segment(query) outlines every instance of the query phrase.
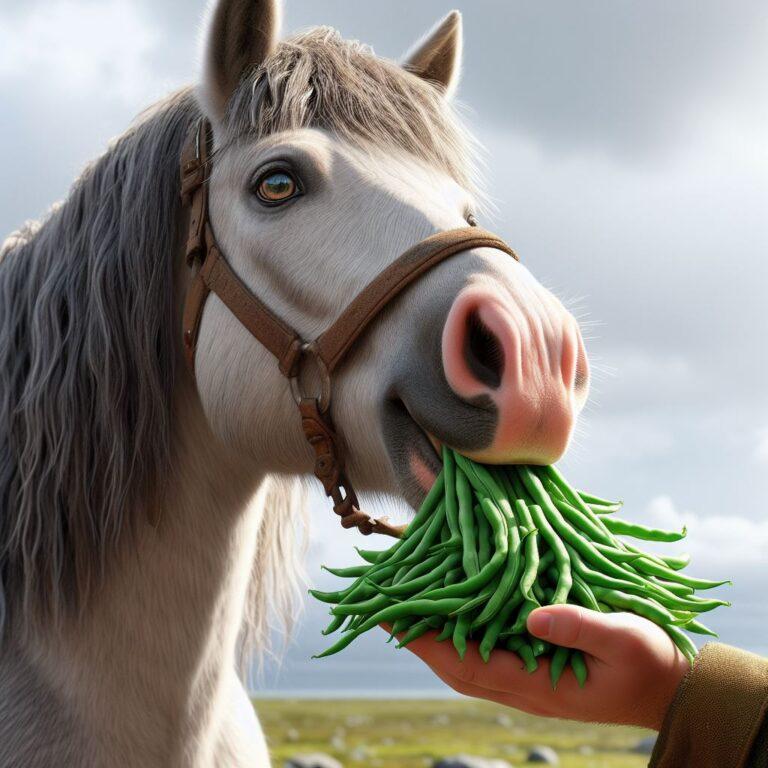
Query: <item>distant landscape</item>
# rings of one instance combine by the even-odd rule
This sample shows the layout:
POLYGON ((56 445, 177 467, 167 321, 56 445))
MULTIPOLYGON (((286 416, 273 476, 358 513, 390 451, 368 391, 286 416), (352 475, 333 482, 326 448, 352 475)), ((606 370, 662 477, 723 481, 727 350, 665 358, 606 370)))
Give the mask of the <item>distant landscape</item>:
POLYGON ((294 699, 255 699, 254 704, 266 734, 275 766, 281 768, 286 759, 297 754, 318 752, 333 756, 347 768, 362 765, 383 768, 425 768, 441 757, 463 754, 505 759, 512 765, 524 764, 530 748, 543 745, 553 748, 558 754, 561 768, 640 768, 647 765, 649 757, 632 750, 652 733, 640 729, 610 726, 599 726, 533 717, 484 702, 459 699, 422 700, 294 699))

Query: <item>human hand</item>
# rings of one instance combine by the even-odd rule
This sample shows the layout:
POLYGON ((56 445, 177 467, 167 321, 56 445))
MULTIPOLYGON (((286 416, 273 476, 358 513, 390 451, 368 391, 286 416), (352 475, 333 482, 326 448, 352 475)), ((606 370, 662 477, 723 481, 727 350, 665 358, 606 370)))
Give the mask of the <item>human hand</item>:
POLYGON ((627 613, 600 613, 573 605, 555 605, 538 609, 530 614, 527 624, 529 633, 549 642, 583 651, 589 674, 584 689, 579 687, 572 672, 567 668, 554 692, 549 677, 549 660, 540 658, 538 671, 529 674, 516 654, 502 650, 494 650, 487 664, 481 659, 476 643, 470 643, 463 662, 458 657, 449 640, 442 643, 434 642, 436 633, 431 632, 410 643, 407 648, 418 656, 448 685, 464 695, 490 700, 536 715, 594 722, 636 725, 659 730, 674 694, 690 664, 663 630, 646 619, 627 613))

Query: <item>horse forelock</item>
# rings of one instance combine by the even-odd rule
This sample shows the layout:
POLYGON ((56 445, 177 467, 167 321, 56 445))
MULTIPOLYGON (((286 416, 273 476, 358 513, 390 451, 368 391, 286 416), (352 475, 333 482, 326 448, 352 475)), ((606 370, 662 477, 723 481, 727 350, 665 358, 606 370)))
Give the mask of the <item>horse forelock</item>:
POLYGON ((234 94, 229 105, 224 144, 246 138, 259 138, 284 131, 310 127, 323 129, 353 144, 407 153, 443 171, 467 189, 476 192, 478 145, 469 132, 462 126, 452 105, 436 86, 406 71, 399 63, 375 56, 371 48, 355 40, 345 40, 332 28, 316 27, 281 41, 274 52, 244 80, 234 94))

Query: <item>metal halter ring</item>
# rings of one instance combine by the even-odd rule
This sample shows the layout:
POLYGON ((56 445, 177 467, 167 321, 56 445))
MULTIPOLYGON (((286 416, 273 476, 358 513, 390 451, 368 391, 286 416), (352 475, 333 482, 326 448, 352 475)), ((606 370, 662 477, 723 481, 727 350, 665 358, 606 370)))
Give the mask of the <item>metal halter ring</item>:
POLYGON ((318 353, 315 342, 304 342, 300 348, 300 360, 302 364, 297 367, 297 373, 289 378, 291 392, 297 405, 307 398, 317 399, 319 410, 324 413, 328 410, 331 398, 331 381, 329 372, 326 365, 318 353), (303 364, 307 357, 312 357, 320 378, 320 395, 316 396, 303 393, 300 384, 300 380, 303 364))

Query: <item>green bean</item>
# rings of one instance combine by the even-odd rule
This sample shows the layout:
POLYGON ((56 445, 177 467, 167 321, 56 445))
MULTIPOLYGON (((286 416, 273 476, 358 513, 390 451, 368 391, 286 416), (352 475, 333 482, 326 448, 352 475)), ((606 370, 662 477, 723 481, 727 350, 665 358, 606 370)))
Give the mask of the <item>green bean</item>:
POLYGON ((440 473, 432 487, 427 494, 417 513, 406 529, 404 534, 400 541, 395 544, 389 551, 392 555, 396 554, 399 548, 403 542, 414 535, 426 523, 431 519, 432 515, 438 504, 444 498, 445 480, 444 474, 440 473))
POLYGON ((545 573, 549 570, 551 570, 552 566, 555 565, 555 554, 552 550, 548 549, 540 556, 539 567, 539 573, 545 573))
POLYGON ((422 559, 427 550, 439 534, 445 519, 445 502, 441 499, 425 525, 425 531, 418 536, 409 537, 402 540, 394 555, 384 559, 372 566, 368 576, 372 577, 384 568, 388 569, 398 565, 402 566, 411 561, 417 562, 422 559))
POLYGON ((333 615, 332 619, 326 628, 321 631, 322 635, 326 636, 338 630, 346 620, 346 616, 333 615))
POLYGON ((520 581, 520 589, 525 598, 532 601, 533 597, 532 588, 537 578, 540 561, 538 546, 538 530, 534 526, 530 512, 524 500, 518 498, 515 502, 515 510, 518 516, 524 523, 531 533, 525 538, 524 555, 525 566, 520 581))
POLYGON ((409 581, 429 572, 440 563, 444 561, 446 557, 442 554, 438 553, 430 556, 423 560, 412 565, 406 565, 401 567, 394 576, 393 585, 396 585, 402 582, 409 581))
POLYGON ((596 515, 582 499, 582 498, 568 483, 565 479, 555 467, 551 465, 550 466, 536 467, 536 471, 540 477, 548 477, 559 488, 569 503, 582 513, 596 526, 606 532, 605 522, 600 516, 596 515))
POLYGON ((572 650, 570 657, 570 664, 578 683, 579 687, 583 688, 586 682, 588 676, 588 672, 585 660, 582 652, 578 650, 572 650))
POLYGON ((459 615, 456 621, 452 639, 454 647, 461 661, 463 661, 467 648, 467 636, 469 632, 472 620, 470 612, 459 615))
POLYGON ((442 630, 435 639, 436 639, 436 642, 442 642, 450 637, 452 637, 455 625, 455 620, 449 618, 445 623, 442 630))
POLYGON ((498 577, 485 586, 481 592, 466 602, 456 611, 451 615, 461 615, 475 610, 486 603, 497 588, 498 577))
POLYGON ((417 616, 446 615, 460 607, 461 599, 452 599, 432 600, 423 599, 411 600, 390 606, 379 611, 371 616, 357 628, 343 637, 335 644, 313 658, 325 657, 336 653, 346 647, 357 637, 364 632, 382 623, 389 623, 404 616, 417 616))
POLYGON ((686 527, 680 532, 651 528, 637 524, 618 518, 611 517, 604 520, 605 527, 614 535, 621 535, 630 536, 637 539, 660 542, 674 542, 682 540, 686 535, 686 527))
POLYGON ((573 583, 572 590, 575 597, 580 601, 583 606, 595 611, 600 611, 599 605, 594 594, 589 586, 576 571, 573 575, 573 583))
POLYGON ((613 561, 619 564, 630 563, 643 556, 639 553, 623 550, 613 546, 607 545, 597 542, 593 542, 594 547, 608 558, 613 561))
POLYGON ((481 569, 489 562, 492 544, 491 537, 492 535, 491 530, 479 504, 474 507, 478 548, 478 562, 481 569))
POLYGON ((355 578, 366 575, 370 569, 370 565, 360 565, 343 568, 334 568, 321 565, 321 569, 335 576, 343 578, 355 578))
POLYGON ((468 579, 476 576, 480 570, 475 539, 475 529, 472 494, 469 482, 463 472, 457 466, 456 471, 456 489, 459 507, 459 524, 463 547, 463 567, 468 579))
POLYGON ((694 589, 682 584, 670 582, 651 576, 647 580, 652 584, 657 585, 678 596, 683 597, 688 597, 694 594, 694 589))
POLYGON ((675 626, 665 626, 664 628, 672 640, 686 657, 691 665, 692 665, 697 654, 698 650, 695 645, 690 639, 682 630, 675 626))
POLYGON ((538 657, 546 653, 550 648, 550 644, 543 640, 539 638, 531 638, 530 643, 531 648, 534 655, 537 659, 538 657))
POLYGON ((321 602, 328 603, 339 603, 350 593, 352 588, 349 588, 341 591, 331 592, 327 592, 311 589, 307 590, 309 594, 321 602))
POLYGON ((448 557, 438 564, 433 564, 428 572, 409 581, 403 581, 390 587, 380 586, 376 588, 384 595, 391 597, 403 597, 414 594, 423 588, 429 585, 438 577, 440 586, 443 582, 443 577, 456 566, 460 559, 460 555, 458 553, 448 557))
POLYGON ((461 534, 458 517, 459 519, 458 501, 456 489, 456 468, 453 452, 444 446, 442 452, 444 485, 444 496, 446 508, 446 520, 450 536, 449 541, 461 542, 461 534))
POLYGON ((714 637, 719 637, 718 633, 705 626, 705 625, 694 619, 692 619, 680 628, 689 632, 699 634, 708 635, 714 637))
POLYGON ((654 600, 624 593, 617 590, 594 586, 593 591, 597 599, 613 607, 630 611, 649 619, 653 622, 662 626, 675 623, 676 619, 669 611, 654 600))
POLYGON ((622 504, 608 505, 598 505, 591 503, 587 503, 587 505, 595 515, 610 515, 620 511, 622 508, 622 504))
POLYGON ((581 491, 576 491, 583 502, 587 504, 602 507, 620 507, 624 505, 622 501, 615 502, 609 501, 591 494, 581 491))
POLYGON ((685 554, 677 556, 661 556, 660 559, 670 568, 676 571, 678 571, 686 567, 690 564, 691 558, 690 554, 685 554))
POLYGON ((480 614, 473 623, 473 629, 482 625, 493 619, 512 595, 518 583, 522 565, 521 545, 520 534, 514 516, 510 510, 506 514, 502 511, 506 518, 508 539, 507 544, 508 551, 506 567, 503 571, 497 588, 480 614))
MULTIPOLYGON (((385 593, 376 595, 376 596, 360 602, 348 604, 340 604, 331 609, 332 616, 340 616, 363 615, 382 609, 393 602, 391 597, 385 593)), ((377 589, 384 589, 380 587, 377 589)))
POLYGON ((555 691, 560 678, 568 661, 570 654, 570 649, 562 646, 558 646, 553 653, 550 663, 550 677, 552 688, 555 691))
POLYGON ((611 535, 605 531, 605 527, 596 525, 585 515, 579 510, 567 502, 550 496, 551 503, 557 508, 566 520, 577 529, 587 533, 594 542, 603 544, 607 546, 612 546, 614 541, 611 535))
POLYGON ((525 600, 522 605, 517 615, 516 620, 511 629, 512 633, 515 634, 525 631, 527 624, 527 619, 529 615, 534 609, 539 607, 539 603, 525 600))
POLYGON ((665 566, 662 566, 646 557, 643 557, 636 561, 633 565, 637 570, 641 570, 648 574, 662 578, 669 581, 681 583, 694 589, 710 589, 727 584, 731 584, 731 580, 726 580, 717 582, 685 576, 685 575, 665 566))
POLYGON ((418 621, 415 617, 407 616, 409 617, 402 617, 393 622, 390 635, 387 641, 388 643, 396 636, 406 631, 418 621))
POLYGON ((502 608, 490 622, 486 626, 481 640, 479 646, 479 652, 484 661, 488 662, 492 649, 494 648, 502 630, 512 613, 519 605, 524 598, 518 591, 502 608))
POLYGON ((431 629, 437 629, 439 625, 440 617, 433 616, 420 620, 410 627, 403 638, 396 647, 399 649, 404 647, 414 640, 422 636, 431 629))
MULTIPOLYGON (((530 512, 535 525, 550 548, 553 552, 559 573, 557 585, 553 599, 553 603, 566 603, 572 582, 571 561, 563 542, 550 524, 541 506, 535 504, 530 506, 530 512)), ((535 497, 540 496, 537 500, 545 501, 545 496, 537 478, 521 473, 522 478, 527 488, 535 497)))
POLYGON ((538 667, 538 663, 529 644, 519 637, 513 637, 508 639, 505 645, 506 649, 515 653, 519 656, 528 672, 532 673, 536 671, 538 667))
POLYGON ((387 551, 369 550, 365 550, 358 547, 354 547, 360 557, 368 563, 371 564, 376 564, 381 556, 387 553, 387 551))
POLYGON ((458 464, 475 490, 479 498, 490 496, 498 505, 504 497, 503 489, 487 468, 482 465, 470 461, 457 453, 456 458, 458 464))

